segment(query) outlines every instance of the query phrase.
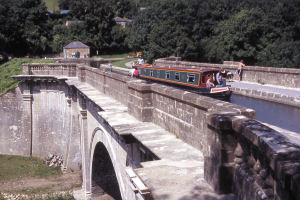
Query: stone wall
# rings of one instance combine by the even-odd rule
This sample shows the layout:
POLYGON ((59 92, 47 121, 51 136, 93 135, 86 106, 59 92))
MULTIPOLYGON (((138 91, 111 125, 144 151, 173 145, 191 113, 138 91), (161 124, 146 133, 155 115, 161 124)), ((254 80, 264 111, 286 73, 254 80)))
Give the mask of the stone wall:
MULTIPOLYGON (((267 67, 251 66, 247 66, 247 62, 243 72, 243 81, 256 82, 266 84, 280 85, 283 86, 295 88, 300 88, 300 69, 285 68, 267 67)), ((167 66, 190 67, 195 67, 200 68, 198 67, 209 68, 221 68, 221 67, 227 71, 231 71, 235 75, 234 78, 236 81, 238 78, 237 74, 236 76, 237 62, 225 62, 222 64, 200 63, 194 62, 180 61, 180 58, 172 57, 170 58, 154 60, 157 66, 167 66)))
POLYGON ((79 52, 80 54, 80 58, 86 58, 90 57, 90 49, 88 48, 80 48, 76 49, 64 49, 65 51, 65 57, 68 58, 74 58, 76 52, 79 52))
POLYGON ((219 186, 222 191, 233 191, 238 197, 238 199, 286 199, 295 200, 300 198, 299 186, 300 180, 300 167, 299 163, 300 159, 300 147, 292 143, 280 133, 256 121, 243 116, 228 114, 211 113, 208 117, 208 129, 211 136, 210 145, 214 150, 212 156, 206 158, 205 162, 206 178, 214 183, 219 183, 219 186), (220 174, 222 178, 218 181, 214 181, 220 178, 220 174))
POLYGON ((81 157, 79 149, 80 145, 80 140, 77 111, 76 98, 70 94, 71 89, 61 82, 56 79, 44 79, 41 77, 34 81, 27 81, 21 82, 17 88, 6 93, 0 96, 0 126, 0 153, 5 154, 31 156, 45 158, 50 154, 63 157, 64 161, 64 168, 76 170, 80 169, 81 165, 81 157))
POLYGON ((30 141, 28 141, 28 135, 24 132, 24 128, 26 125, 23 120, 24 114, 24 110, 23 97, 20 88, 16 88, 6 93, 0 95, 0 150, 1 154, 25 155, 25 156, 30 155, 30 141))

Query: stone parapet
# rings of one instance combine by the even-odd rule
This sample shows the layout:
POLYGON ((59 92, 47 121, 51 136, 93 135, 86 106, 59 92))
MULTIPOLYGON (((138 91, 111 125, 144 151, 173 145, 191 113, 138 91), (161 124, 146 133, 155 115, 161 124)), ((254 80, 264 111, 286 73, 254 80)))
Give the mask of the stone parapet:
MULTIPOLYGON (((269 67, 251 66, 245 66, 243 73, 243 80, 251 82, 256 82, 268 84, 278 85, 295 88, 300 88, 300 69, 284 68, 269 67)), ((155 64, 158 66, 172 66, 181 67, 212 68, 222 68, 235 74, 237 67, 237 63, 235 62, 227 61, 222 64, 201 63, 195 62, 179 61, 179 59, 175 60, 173 59, 163 58, 155 60, 155 64)), ((235 80, 238 80, 237 74, 234 77, 235 80)))
POLYGON ((299 199, 300 195, 298 187, 300 183, 300 147, 292 143, 286 138, 276 131, 252 119, 246 117, 229 114, 216 114, 212 113, 208 115, 208 125, 213 137, 217 138, 218 142, 212 140, 210 146, 215 146, 214 152, 210 156, 206 158, 206 170, 208 171, 206 179, 210 181, 216 187, 223 187, 222 182, 216 180, 216 172, 219 179, 223 180, 228 183, 232 183, 229 188, 223 188, 223 190, 232 190, 237 195, 239 199, 299 199))

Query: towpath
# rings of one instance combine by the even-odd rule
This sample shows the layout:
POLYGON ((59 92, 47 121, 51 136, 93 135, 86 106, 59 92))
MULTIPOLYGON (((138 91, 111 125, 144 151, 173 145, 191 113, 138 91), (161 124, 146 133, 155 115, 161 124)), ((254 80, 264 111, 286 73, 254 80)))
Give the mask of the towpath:
POLYGON ((232 89, 234 93, 242 95, 256 98, 265 100, 284 104, 299 107, 300 109, 300 89, 298 88, 290 88, 281 86, 273 85, 265 85, 257 83, 252 82, 238 81, 234 81, 232 82, 227 82, 227 84, 232 86, 232 89))

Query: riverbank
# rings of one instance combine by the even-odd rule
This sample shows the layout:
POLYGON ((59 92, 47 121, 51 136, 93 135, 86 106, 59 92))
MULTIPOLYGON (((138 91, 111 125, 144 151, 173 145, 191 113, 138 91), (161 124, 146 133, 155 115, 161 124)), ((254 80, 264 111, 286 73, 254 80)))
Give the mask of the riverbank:
POLYGON ((74 199, 72 192, 77 189, 81 188, 82 180, 80 171, 74 172, 62 173, 59 167, 48 167, 44 162, 44 161, 38 158, 7 155, 0 155, 0 200, 26 200, 24 199, 39 200, 45 199, 52 200, 70 200, 74 199))

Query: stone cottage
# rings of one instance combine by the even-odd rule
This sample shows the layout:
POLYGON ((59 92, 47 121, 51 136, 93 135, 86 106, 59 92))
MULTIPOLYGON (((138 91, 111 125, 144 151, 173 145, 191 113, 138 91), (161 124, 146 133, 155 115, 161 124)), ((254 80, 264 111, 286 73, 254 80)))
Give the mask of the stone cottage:
POLYGON ((86 58, 90 57, 90 50, 89 46, 86 45, 81 42, 77 41, 75 41, 70 43, 63 48, 64 58, 86 58))

